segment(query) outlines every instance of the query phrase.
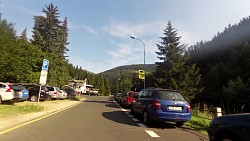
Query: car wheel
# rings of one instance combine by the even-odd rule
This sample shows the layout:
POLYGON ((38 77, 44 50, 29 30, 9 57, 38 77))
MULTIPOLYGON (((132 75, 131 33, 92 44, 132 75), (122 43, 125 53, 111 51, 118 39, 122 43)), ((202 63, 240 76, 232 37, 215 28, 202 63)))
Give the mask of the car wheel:
POLYGON ((48 101, 52 100, 51 96, 49 95, 47 98, 48 101))
POLYGON ((131 106, 131 114, 134 115, 135 115, 135 114, 132 104, 131 106))
POLYGON ((176 122, 175 126, 176 124, 176 127, 180 127, 184 125, 184 122, 176 122))
POLYGON ((239 139, 232 134, 223 134, 218 137, 218 141, 239 141, 239 139))
POLYGON ((38 100, 37 96, 33 95, 32 97, 31 95, 30 101, 33 102, 37 102, 38 100))
POLYGON ((152 120, 150 119, 147 111, 144 111, 143 116, 143 122, 148 125, 150 125, 152 122, 152 120))
POLYGON ((73 96, 70 95, 68 95, 68 99, 69 99, 73 96))
POLYGON ((0 104, 2 104, 2 99, 0 95, 0 104))

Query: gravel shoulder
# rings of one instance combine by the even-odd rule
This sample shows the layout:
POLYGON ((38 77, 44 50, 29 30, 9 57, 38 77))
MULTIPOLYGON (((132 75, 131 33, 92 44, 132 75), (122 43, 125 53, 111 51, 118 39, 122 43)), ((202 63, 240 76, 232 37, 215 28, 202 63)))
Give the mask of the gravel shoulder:
MULTIPOLYGON (((57 111, 60 110, 71 107, 78 104, 84 100, 86 99, 84 98, 80 101, 69 100, 67 99, 63 100, 59 100, 49 101, 39 102, 39 106, 45 107, 44 108, 44 110, 39 112, 30 113, 26 114, 16 114, 11 116, 7 118, 0 118, 0 131, 6 130, 7 129, 21 124, 46 115, 57 111)), ((24 101, 26 102, 19 102, 15 103, 15 105, 20 106, 28 104, 36 104, 36 103, 28 101, 24 101)))

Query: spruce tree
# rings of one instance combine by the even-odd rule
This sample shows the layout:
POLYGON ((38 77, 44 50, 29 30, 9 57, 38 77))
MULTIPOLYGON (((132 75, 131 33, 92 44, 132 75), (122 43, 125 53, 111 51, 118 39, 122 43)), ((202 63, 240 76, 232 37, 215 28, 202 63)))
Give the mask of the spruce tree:
POLYGON ((196 94, 202 90, 198 88, 200 80, 200 75, 198 69, 197 69, 195 64, 188 65, 187 62, 189 58, 189 54, 185 52, 185 47, 187 47, 183 44, 180 44, 180 41, 181 37, 177 36, 177 30, 175 30, 172 26, 170 21, 169 21, 163 34, 165 35, 164 37, 160 37, 163 41, 156 45, 159 51, 156 52, 157 56, 157 57, 160 61, 161 62, 156 62, 156 66, 157 65, 155 74, 154 74, 156 81, 155 81, 157 86, 163 88, 169 88, 179 90, 187 99, 191 99, 194 98, 195 94, 196 94))
POLYGON ((57 86, 65 85, 69 79, 68 61, 66 60, 65 55, 68 50, 66 47, 69 44, 67 40, 68 40, 67 18, 64 19, 64 21, 60 21, 59 18, 59 14, 57 6, 54 6, 51 2, 48 6, 46 5, 42 12, 46 15, 44 16, 34 16, 35 24, 33 28, 33 38, 31 41, 31 43, 41 48, 42 51, 46 53, 47 54, 43 57, 50 60, 50 66, 48 72, 48 84, 52 85, 57 86))

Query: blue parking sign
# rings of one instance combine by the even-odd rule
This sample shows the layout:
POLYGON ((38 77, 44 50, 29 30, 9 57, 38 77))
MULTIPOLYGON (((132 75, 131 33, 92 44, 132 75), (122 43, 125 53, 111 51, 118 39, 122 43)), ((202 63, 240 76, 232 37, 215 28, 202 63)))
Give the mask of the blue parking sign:
POLYGON ((43 61, 42 70, 44 70, 48 71, 49 61, 50 60, 44 59, 43 61))

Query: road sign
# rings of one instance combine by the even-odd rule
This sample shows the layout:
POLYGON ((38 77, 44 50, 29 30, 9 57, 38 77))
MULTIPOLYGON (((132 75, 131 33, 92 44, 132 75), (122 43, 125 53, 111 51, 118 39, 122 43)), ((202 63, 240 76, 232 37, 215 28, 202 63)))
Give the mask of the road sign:
POLYGON ((40 77, 40 81, 39 84, 44 85, 46 84, 47 76, 48 71, 44 70, 42 70, 41 73, 40 77))
POLYGON ((50 60, 44 59, 43 61, 42 70, 44 70, 48 71, 49 61, 50 60))
POLYGON ((144 70, 139 70, 139 79, 145 79, 145 74, 144 70))
POLYGON ((44 58, 41 72, 39 84, 44 85, 46 84, 48 70, 49 62, 49 60, 45 59, 44 58))

